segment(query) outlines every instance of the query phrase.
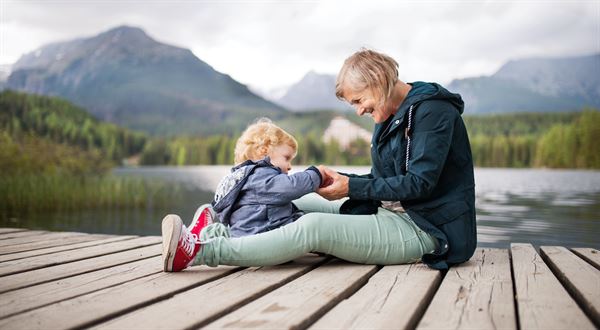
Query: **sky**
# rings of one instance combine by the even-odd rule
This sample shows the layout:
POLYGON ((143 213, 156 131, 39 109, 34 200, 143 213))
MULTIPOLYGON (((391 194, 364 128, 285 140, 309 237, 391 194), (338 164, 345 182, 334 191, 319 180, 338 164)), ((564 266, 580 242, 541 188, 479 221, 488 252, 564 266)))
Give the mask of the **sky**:
POLYGON ((494 74, 506 61, 534 57, 558 57, 587 55, 600 52, 600 0, 575 1, 529 0, 520 1, 426 0, 417 1, 383 0, 276 1, 258 0, 234 1, 168 0, 0 0, 0 64, 13 64, 22 55, 49 43, 83 37, 90 37, 120 25, 138 26, 157 41, 189 49, 198 57, 220 71, 247 85, 265 91, 295 83, 311 70, 322 73, 336 74, 346 57, 364 46, 387 54, 398 60, 400 79, 404 81, 435 81, 448 84, 452 79, 494 74))

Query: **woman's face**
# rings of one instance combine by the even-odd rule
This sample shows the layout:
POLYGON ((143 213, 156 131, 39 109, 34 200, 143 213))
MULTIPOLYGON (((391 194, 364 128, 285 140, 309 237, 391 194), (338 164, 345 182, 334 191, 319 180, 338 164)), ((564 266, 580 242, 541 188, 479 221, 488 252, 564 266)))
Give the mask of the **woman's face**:
POLYGON ((346 87, 343 94, 346 100, 355 108, 357 115, 361 116, 366 115, 371 117, 375 123, 381 123, 388 119, 393 113, 393 109, 388 109, 385 104, 382 105, 377 95, 372 89, 368 89, 358 92, 346 87))

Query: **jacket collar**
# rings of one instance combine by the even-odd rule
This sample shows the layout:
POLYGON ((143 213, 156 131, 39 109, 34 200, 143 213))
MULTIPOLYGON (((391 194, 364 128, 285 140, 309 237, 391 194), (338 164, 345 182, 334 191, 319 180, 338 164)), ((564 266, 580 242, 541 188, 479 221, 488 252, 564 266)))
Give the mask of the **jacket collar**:
POLYGON ((403 124, 410 108, 413 106, 413 110, 423 101, 432 97, 440 92, 441 86, 435 83, 413 82, 414 83, 407 83, 413 87, 411 89, 399 107, 398 110, 392 118, 387 120, 383 123, 381 125, 377 131, 379 135, 379 142, 384 139, 399 128, 405 126, 403 124))
POLYGON ((239 168, 251 165, 258 167, 262 167, 267 166, 274 167, 274 165, 272 164, 269 156, 265 156, 265 157, 257 161, 247 160, 242 163, 238 165, 233 167, 230 172, 233 172, 239 168))

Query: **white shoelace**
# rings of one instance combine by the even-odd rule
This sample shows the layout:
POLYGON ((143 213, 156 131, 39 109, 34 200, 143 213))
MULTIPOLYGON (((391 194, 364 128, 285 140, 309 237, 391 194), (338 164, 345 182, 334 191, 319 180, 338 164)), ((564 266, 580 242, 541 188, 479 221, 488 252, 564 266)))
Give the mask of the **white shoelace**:
POLYGON ((195 248, 195 244, 199 243, 199 241, 197 235, 190 233, 185 226, 183 226, 182 231, 184 231, 184 235, 182 235, 181 240, 181 245, 185 252, 190 256, 193 254, 195 248))

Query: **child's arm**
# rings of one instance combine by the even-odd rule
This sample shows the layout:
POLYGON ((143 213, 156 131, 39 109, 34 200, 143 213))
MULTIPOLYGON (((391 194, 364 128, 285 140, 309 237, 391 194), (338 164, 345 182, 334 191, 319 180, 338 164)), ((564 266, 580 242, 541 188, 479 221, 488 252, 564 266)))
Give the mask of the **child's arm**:
MULTIPOLYGON (((322 181, 321 172, 316 167, 312 166, 303 171, 288 175, 283 173, 272 175, 265 179, 261 180, 254 180, 248 183, 255 185, 256 191, 261 203, 278 204, 288 203, 308 193, 313 192, 320 186, 322 181)), ((273 169, 264 169, 268 171, 273 169)))

